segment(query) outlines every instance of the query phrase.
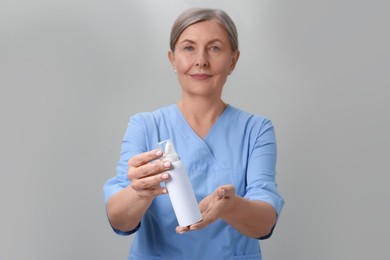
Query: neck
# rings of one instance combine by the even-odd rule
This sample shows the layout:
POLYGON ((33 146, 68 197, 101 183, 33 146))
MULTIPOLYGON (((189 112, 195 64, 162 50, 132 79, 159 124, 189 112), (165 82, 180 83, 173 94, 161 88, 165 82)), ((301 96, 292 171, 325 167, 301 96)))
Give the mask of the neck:
POLYGON ((193 130, 203 139, 207 134, 219 117, 223 112, 227 105, 219 98, 216 100, 207 100, 202 98, 196 99, 193 98, 189 99, 182 97, 182 99, 178 101, 177 105, 186 120, 193 130))

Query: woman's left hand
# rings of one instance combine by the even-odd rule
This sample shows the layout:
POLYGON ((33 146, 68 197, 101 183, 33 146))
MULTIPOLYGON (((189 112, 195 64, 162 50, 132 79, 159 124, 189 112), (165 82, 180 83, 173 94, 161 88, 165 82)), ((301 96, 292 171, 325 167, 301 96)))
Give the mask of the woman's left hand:
POLYGON ((235 187, 232 185, 224 185, 217 188, 214 193, 207 196, 199 203, 199 207, 202 215, 202 221, 196 223, 186 227, 180 226, 177 227, 176 230, 177 233, 182 234, 188 231, 197 230, 201 229, 207 226, 223 216, 227 212, 229 211, 230 205, 230 199, 237 194, 235 194, 235 187))

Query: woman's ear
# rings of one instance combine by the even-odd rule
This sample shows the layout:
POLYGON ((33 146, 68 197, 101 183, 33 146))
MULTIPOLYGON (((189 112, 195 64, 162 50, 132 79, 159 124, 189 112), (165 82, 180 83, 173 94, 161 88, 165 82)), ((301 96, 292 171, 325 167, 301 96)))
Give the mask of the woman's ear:
POLYGON ((170 51, 168 51, 168 57, 169 61, 170 61, 175 73, 177 73, 175 62, 174 51, 173 53, 170 49, 170 51))
POLYGON ((168 52, 168 58, 171 63, 173 67, 175 67, 174 64, 175 57, 174 56, 174 51, 173 53, 170 49, 168 52))
POLYGON ((240 51, 238 50, 236 50, 233 54, 231 67, 230 68, 229 74, 232 73, 232 72, 234 69, 238 61, 240 55, 240 51))

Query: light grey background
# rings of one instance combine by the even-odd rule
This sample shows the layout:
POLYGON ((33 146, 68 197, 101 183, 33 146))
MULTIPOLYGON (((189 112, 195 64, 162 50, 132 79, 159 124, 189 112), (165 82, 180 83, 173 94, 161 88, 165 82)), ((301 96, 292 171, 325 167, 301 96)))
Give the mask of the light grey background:
POLYGON ((278 184, 286 203, 273 237, 262 243, 264 259, 390 259, 389 234, 389 163, 390 127, 389 104, 390 70, 389 1, 302 1, 248 0, 244 1, 114 0, 35 0, 1 0, 0 5, 0 191, 1 206, 0 237, 0 259, 126 259, 131 238, 115 236, 106 220, 103 202, 102 184, 115 173, 115 164, 119 157, 120 142, 130 116, 136 112, 149 111, 176 101, 179 96, 179 87, 167 57, 169 33, 172 22, 181 11, 192 6, 220 7, 227 11, 236 22, 239 32, 241 55, 237 68, 226 85, 224 97, 228 103, 251 112, 268 116, 274 122, 278 140, 278 184))

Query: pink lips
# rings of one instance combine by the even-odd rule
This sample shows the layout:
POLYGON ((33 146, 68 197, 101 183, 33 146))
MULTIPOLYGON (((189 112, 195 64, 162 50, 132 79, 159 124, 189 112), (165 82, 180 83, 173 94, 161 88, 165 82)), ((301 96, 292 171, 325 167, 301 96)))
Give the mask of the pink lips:
POLYGON ((211 77, 211 75, 207 74, 192 74, 191 77, 196 80, 205 80, 211 77))

